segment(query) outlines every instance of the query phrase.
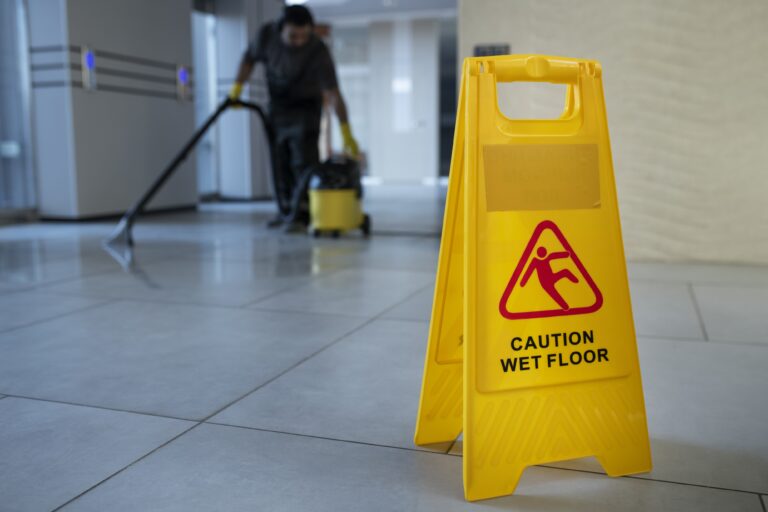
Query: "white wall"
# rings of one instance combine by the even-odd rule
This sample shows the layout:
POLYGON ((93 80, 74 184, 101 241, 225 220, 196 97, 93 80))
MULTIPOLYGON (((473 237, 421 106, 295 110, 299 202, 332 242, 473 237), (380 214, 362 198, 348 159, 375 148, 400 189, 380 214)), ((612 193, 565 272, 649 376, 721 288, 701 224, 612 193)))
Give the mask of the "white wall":
POLYGON ((671 2, 662 0, 628 1, 586 0, 576 3, 565 0, 461 0, 459 28, 460 57, 470 56, 475 43, 510 43, 512 53, 540 53, 601 60, 627 256, 631 259, 695 260, 768 263, 768 210, 765 197, 768 190, 768 66, 764 65, 768 49, 768 3, 762 0, 678 0, 671 2))
MULTIPOLYGON (((192 60, 190 26, 191 4, 188 0, 133 0, 129 2, 114 0, 30 0, 34 122, 41 215, 53 217, 78 218, 118 213, 129 207, 145 190, 194 131, 192 102, 176 99, 176 65, 190 66, 192 60), (80 47, 86 45, 96 52, 97 90, 86 90, 81 86, 80 47)), ((194 158, 190 158, 149 205, 156 208, 195 205, 197 198, 194 158)))

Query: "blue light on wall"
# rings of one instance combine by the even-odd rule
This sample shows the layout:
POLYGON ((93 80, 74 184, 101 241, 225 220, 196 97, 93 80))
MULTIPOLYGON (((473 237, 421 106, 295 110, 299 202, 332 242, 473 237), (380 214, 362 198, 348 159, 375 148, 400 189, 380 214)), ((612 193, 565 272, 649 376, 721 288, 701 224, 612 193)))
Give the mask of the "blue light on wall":
POLYGON ((181 84, 185 86, 189 85, 189 75, 188 70, 184 67, 179 67, 178 72, 178 80, 181 84))
POLYGON ((176 70, 176 86, 177 98, 182 101, 191 99, 190 76, 188 68, 181 65, 177 65, 176 70))
POLYGON ((85 52, 84 58, 84 62, 87 68, 91 70, 95 70, 95 56, 93 51, 89 50, 85 52))
POLYGON ((97 88, 96 73, 96 64, 95 53, 87 46, 83 46, 81 49, 81 59, 82 81, 83 88, 87 90, 94 90, 97 88))

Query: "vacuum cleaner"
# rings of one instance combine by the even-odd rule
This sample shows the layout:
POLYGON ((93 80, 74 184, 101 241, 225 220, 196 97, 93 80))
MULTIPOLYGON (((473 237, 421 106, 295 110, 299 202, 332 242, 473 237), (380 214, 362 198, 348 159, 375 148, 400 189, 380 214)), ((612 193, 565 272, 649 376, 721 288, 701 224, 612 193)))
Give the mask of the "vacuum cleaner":
POLYGON ((359 165, 357 161, 343 156, 338 156, 325 161, 316 168, 311 170, 311 176, 309 182, 309 205, 310 231, 315 238, 327 233, 335 238, 345 231, 360 229, 365 237, 370 236, 371 226, 371 217, 362 211, 363 190, 361 180, 359 165))
MULTIPOLYGON (((360 228, 366 236, 370 233, 370 217, 364 214, 361 207, 362 190, 359 169, 353 159, 329 159, 314 169, 308 169, 304 174, 306 183, 315 178, 314 185, 309 194, 309 203, 311 232, 318 236, 326 231, 336 238, 343 231, 360 228)), ((114 253, 114 245, 123 245, 130 248, 134 245, 132 229, 137 217, 144 212, 146 206, 166 182, 186 159, 200 140, 223 112, 232 107, 246 108, 258 115, 264 126, 269 140, 267 145, 270 152, 270 159, 274 183, 276 170, 272 148, 274 133, 265 113, 259 105, 251 102, 226 98, 206 121, 194 134, 172 161, 166 167, 142 196, 125 212, 112 234, 102 244, 110 253, 114 253)), ((282 198, 278 198, 280 212, 290 209, 292 205, 284 204, 282 198)), ((296 216, 297 204, 292 204, 294 211, 290 214, 296 216)), ((132 255, 128 255, 128 263, 132 259, 132 255)), ((302 196, 307 191, 303 187, 302 196)))

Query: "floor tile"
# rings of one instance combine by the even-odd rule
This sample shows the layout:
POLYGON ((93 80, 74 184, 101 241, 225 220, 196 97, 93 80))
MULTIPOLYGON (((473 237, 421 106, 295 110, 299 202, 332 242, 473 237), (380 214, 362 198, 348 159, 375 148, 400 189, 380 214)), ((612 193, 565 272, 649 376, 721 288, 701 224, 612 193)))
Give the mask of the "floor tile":
MULTIPOLYGON (((290 238, 290 245, 282 241, 289 237, 268 237, 273 243, 263 244, 261 238, 246 242, 247 246, 255 246, 247 249, 256 253, 269 253, 269 257, 311 258, 312 265, 327 265, 332 263, 345 268, 364 267, 374 269, 405 270, 427 272, 434 275, 437 263, 438 247, 433 238, 398 236, 374 236, 367 238, 354 235, 344 236, 338 239, 326 238, 309 238, 295 235, 290 238)), ((233 258, 242 257, 233 250, 228 257, 233 258)))
POLYGON ((641 336, 651 336, 696 339, 705 339, 689 288, 687 284, 665 283, 642 281, 631 281, 630 286, 636 333, 641 336))
POLYGON ((702 284, 733 284, 756 285, 768 285, 768 265, 763 266, 757 265, 742 265, 695 263, 641 262, 628 262, 628 272, 630 279, 643 279, 666 282, 690 282, 702 284))
POLYGON ((0 280, 0 293, 16 292, 26 290, 32 289, 35 285, 31 283, 19 283, 1 282, 0 280))
POLYGON ((290 262, 277 259, 273 261, 240 262, 213 260, 192 260, 180 258, 139 264, 132 273, 119 271, 93 276, 43 288, 52 292, 111 298, 121 298, 229 306, 242 306, 293 286, 308 282, 313 274, 312 267, 298 268, 290 262))
POLYGON ((713 286, 695 285, 694 291, 708 335, 713 340, 761 343, 768 344, 768 290, 768 286, 761 287, 713 286))
POLYGON ((376 320, 332 347, 215 416, 210 421, 273 430, 408 448, 414 448, 413 436, 428 328, 426 323, 408 321, 376 320))
POLYGON ((2 499, 1 509, 5 511, 25 511, 50 510, 64 503, 192 426, 191 422, 107 410, 8 397, 0 401, 0 495, 2 499))
POLYGON ((0 285, 32 286, 60 281, 115 270, 119 268, 111 258, 98 247, 98 241, 83 244, 77 240, 57 240, 33 239, 12 241, 0 240, 0 285))
POLYGON ((177 240, 164 238, 153 238, 144 240, 136 246, 139 255, 162 255, 170 258, 205 259, 232 261, 253 261, 289 255, 296 251, 305 250, 311 247, 311 242, 304 236, 279 235, 271 236, 267 233, 253 232, 250 237, 245 237, 233 240, 208 240, 186 239, 177 240))
POLYGON ((117 302, 0 335, 0 393, 42 398, 192 419, 204 418, 358 326, 362 320, 346 317, 270 313, 237 309, 129 302, 117 302))
POLYGON ((30 290, 13 293, 0 293, 0 332, 10 329, 42 321, 105 303, 105 300, 83 297, 65 296, 47 293, 36 290, 30 290))
POLYGON ((89 222, 37 222, 33 223, 22 223, 0 227, 0 242, 41 242, 74 246, 89 240, 100 240, 111 232, 116 222, 93 223, 89 222))
POLYGON ((434 238, 374 236, 370 239, 353 239, 343 241, 343 245, 334 245, 337 247, 354 248, 359 250, 344 255, 342 261, 355 266, 365 266, 366 268, 377 269, 405 270, 427 272, 434 277, 436 270, 439 248, 434 238))
POLYGON ((356 268, 338 272, 322 279, 316 279, 303 286, 297 287, 256 303, 252 307, 271 310, 340 314, 372 317, 399 303, 428 284, 432 278, 431 274, 423 272, 414 272, 378 269, 360 269, 356 268))
MULTIPOLYGON (((651 473, 640 477, 768 494, 768 444, 766 440, 768 420, 768 399, 765 370, 768 366, 768 348, 757 346, 682 341, 641 339, 639 345, 654 467, 651 473)), ((561 464, 565 467, 602 471, 595 459, 583 459, 561 464)))
POLYGON ((434 294, 434 283, 428 285, 422 290, 388 311, 382 315, 385 318, 402 319, 418 321, 429 322, 431 318, 432 307, 434 294))
POLYGON ((557 510, 579 511, 612 510, 633 511, 762 512, 758 495, 631 479, 613 479, 600 475, 546 468, 530 468, 523 476, 516 495, 475 503, 463 501, 460 458, 443 455, 377 447, 203 424, 134 465, 69 505, 65 510, 84 512, 150 510, 157 512, 201 510, 338 511, 342 510, 389 511, 458 511, 495 509, 528 511, 557 510))

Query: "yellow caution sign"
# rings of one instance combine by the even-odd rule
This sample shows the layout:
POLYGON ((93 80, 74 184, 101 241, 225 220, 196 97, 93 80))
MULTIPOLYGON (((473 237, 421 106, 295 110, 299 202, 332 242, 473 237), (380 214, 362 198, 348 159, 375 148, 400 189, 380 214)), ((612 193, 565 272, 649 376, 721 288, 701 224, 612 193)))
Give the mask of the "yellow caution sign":
POLYGON ((470 501, 513 493, 525 466, 595 455, 609 476, 617 476, 650 471, 651 459, 638 358, 622 242, 599 63, 586 60, 531 55, 467 58, 464 63, 437 277, 415 441, 419 445, 451 441, 463 431, 464 494, 470 501), (512 120, 502 115, 497 107, 496 83, 516 81, 567 83, 565 107, 561 118, 549 120, 512 120))

